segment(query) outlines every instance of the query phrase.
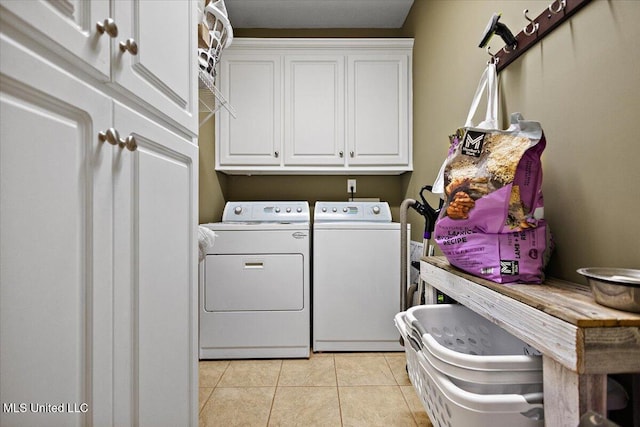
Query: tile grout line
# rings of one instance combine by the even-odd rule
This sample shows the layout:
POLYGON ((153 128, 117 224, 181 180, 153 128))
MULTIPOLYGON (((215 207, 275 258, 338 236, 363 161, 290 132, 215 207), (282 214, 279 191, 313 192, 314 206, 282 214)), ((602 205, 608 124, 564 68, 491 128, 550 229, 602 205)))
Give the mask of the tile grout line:
POLYGON ((224 376, 231 365, 231 361, 227 361, 226 366, 225 368, 216 382, 214 389, 217 388, 221 381, 224 376))
POLYGON ((333 358, 334 373, 336 381, 336 389, 338 400, 338 405, 340 420, 340 425, 344 427, 344 422, 343 418, 342 407, 340 396, 340 390, 337 371, 337 365, 335 355, 334 353, 331 357, 333 358))
MULTIPOLYGON (((410 405, 404 393, 402 392, 401 385, 396 377, 393 372, 391 365, 387 356, 384 356, 385 360, 391 371, 399 391, 410 413, 415 425, 417 426, 419 425, 413 410, 412 410, 410 405)), ((410 385, 413 387, 413 384, 410 385)), ((406 360, 405 358, 405 362, 406 364, 406 360)))
MULTIPOLYGON (((222 373, 216 382, 211 389, 211 391, 202 405, 202 407, 198 412, 198 422, 200 419, 201 414, 202 416, 202 412, 213 395, 213 392, 216 388, 217 387, 220 380, 226 371, 229 366, 229 364, 227 364, 227 366, 222 373)), ((209 388, 207 387, 200 387, 200 365, 202 361, 198 359, 198 392, 199 392, 201 388, 209 388)))
MULTIPOLYGON (((198 413, 198 417, 200 420, 200 417, 203 411, 207 405, 213 394, 216 389, 222 378, 226 372, 230 365, 230 361, 227 361, 226 365, 224 369, 217 380, 215 384, 211 387, 211 391, 208 396, 198 413)), ((202 361, 198 359, 198 384, 200 390, 200 384, 200 365, 202 361)))
POLYGON ((211 397, 215 388, 215 387, 211 389, 211 392, 210 392, 198 413, 198 417, 200 418, 200 417, 211 397))
POLYGON ((280 366, 276 380, 276 383, 274 389, 274 393, 271 401, 271 405, 269 411, 269 417, 268 415, 266 426, 269 426, 270 421, 272 414, 274 406, 276 395, 278 391, 279 382, 282 371, 283 363, 283 359, 280 359, 280 366))

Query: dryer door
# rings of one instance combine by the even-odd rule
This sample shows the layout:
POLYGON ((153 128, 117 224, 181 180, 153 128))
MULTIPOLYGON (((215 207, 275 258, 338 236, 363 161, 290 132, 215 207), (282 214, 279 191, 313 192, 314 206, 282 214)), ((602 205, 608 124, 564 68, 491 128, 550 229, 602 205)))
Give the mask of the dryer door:
POLYGON ((304 309, 304 291, 303 286, 304 260, 302 254, 230 254, 226 255, 208 255, 206 259, 204 296, 205 300, 205 310, 210 312, 225 311, 295 311, 304 309))

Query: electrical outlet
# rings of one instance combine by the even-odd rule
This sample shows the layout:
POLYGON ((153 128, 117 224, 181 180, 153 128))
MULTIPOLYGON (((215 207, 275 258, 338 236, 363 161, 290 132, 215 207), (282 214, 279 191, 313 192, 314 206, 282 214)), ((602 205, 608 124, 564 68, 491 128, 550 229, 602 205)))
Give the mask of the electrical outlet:
POLYGON ((347 191, 350 195, 351 192, 356 193, 356 179, 348 179, 347 182, 347 191))

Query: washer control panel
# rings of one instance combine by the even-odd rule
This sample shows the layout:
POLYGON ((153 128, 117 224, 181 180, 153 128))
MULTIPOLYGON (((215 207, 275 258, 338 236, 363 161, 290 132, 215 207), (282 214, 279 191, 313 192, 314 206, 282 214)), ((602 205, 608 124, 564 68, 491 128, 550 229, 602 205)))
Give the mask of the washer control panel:
POLYGON ((319 201, 315 203, 314 216, 314 221, 319 222, 339 221, 344 222, 392 222, 391 210, 387 202, 329 202, 319 201))
POLYGON ((308 202, 304 201, 278 201, 276 202, 227 202, 225 206, 222 218, 222 222, 275 222, 279 223, 300 222, 310 222, 310 211, 308 202))

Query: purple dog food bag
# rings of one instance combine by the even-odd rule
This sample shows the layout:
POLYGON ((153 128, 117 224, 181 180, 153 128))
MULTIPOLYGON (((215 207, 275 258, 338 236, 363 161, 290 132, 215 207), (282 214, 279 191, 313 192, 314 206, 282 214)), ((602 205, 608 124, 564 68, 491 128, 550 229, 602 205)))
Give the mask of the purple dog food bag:
MULTIPOLYGON (((475 128, 471 122, 477 103, 475 99, 465 127, 450 138, 451 147, 434 186, 434 191, 443 195, 445 202, 435 226, 435 242, 451 264, 474 275, 500 283, 516 282, 537 283, 544 281, 544 269, 552 248, 548 227, 543 217, 542 176, 541 156, 547 142, 539 122, 525 121, 519 113, 511 114, 511 124, 507 130, 497 130, 495 117, 497 101, 490 95, 487 119, 475 128)), ((497 85, 491 83, 491 75, 495 70, 488 69, 483 77, 495 92, 493 96, 497 99, 497 85)), ((482 80, 475 98, 487 83, 482 80)))

